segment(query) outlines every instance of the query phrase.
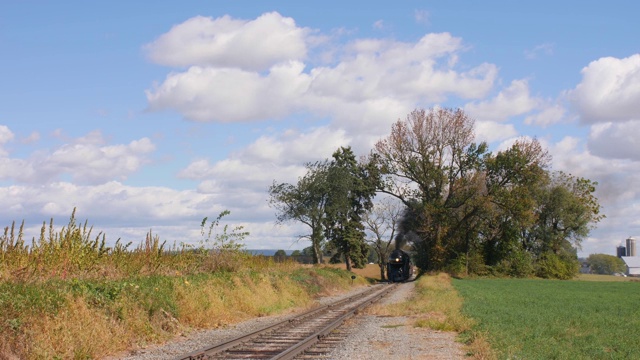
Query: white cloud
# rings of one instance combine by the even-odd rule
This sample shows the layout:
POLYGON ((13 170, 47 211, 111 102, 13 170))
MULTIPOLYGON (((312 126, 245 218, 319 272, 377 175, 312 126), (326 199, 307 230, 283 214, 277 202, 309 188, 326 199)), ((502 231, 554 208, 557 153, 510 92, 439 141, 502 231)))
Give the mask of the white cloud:
POLYGON ((627 159, 640 161, 640 120, 634 120, 621 123, 613 123, 611 122, 592 125, 588 143, 588 148, 592 154, 601 157, 611 159, 627 159))
POLYGON ((475 126, 476 141, 479 142, 483 141, 489 143, 497 142, 516 137, 518 133, 515 128, 512 124, 502 124, 497 122, 489 121, 476 121, 475 126))
POLYGON ((233 68, 218 68, 193 66, 184 73, 170 73, 163 83, 152 91, 146 91, 151 110, 175 109, 191 120, 229 122, 282 117, 301 108, 300 100, 309 84, 308 76, 302 73, 304 65, 296 61, 275 66, 265 75, 233 68))
POLYGON ((264 14, 252 21, 234 19, 227 15, 215 19, 199 16, 189 19, 173 28, 145 47, 150 58, 157 63, 175 67, 196 66, 212 66, 224 68, 240 68, 246 70, 261 71, 281 62, 304 59, 307 52, 307 45, 305 39, 309 33, 309 29, 297 27, 292 18, 282 16, 276 12, 264 14))
POLYGON ((480 121, 504 121, 513 116, 524 114, 530 112, 540 104, 541 100, 530 96, 528 84, 527 80, 514 80, 508 87, 498 93, 493 99, 489 100, 471 103, 464 106, 465 111, 480 121))
POLYGON ((147 155, 155 150, 155 145, 147 138, 132 141, 128 144, 112 145, 105 145, 105 141, 100 132, 95 131, 73 140, 49 151, 39 151, 24 159, 18 158, 11 158, 8 153, 5 158, 0 158, 1 165, 0 170, 0 179, 11 179, 19 182, 43 184, 58 180, 61 176, 68 175, 76 181, 83 183, 99 184, 115 179, 122 180, 148 162, 147 155))
MULTIPOLYGON (((239 205, 226 203, 218 196, 200 193, 193 190, 180 191, 164 187, 137 187, 127 186, 115 181, 93 186, 84 186, 63 182, 59 182, 38 186, 20 186, 0 187, 0 218, 11 219, 19 209, 29 209, 25 222, 28 229, 26 237, 37 237, 43 221, 48 222, 50 218, 54 217, 56 229, 62 227, 74 208, 78 209, 75 215, 79 222, 88 219, 90 225, 95 225, 94 236, 101 230, 107 235, 107 241, 112 244, 120 236, 125 243, 131 240, 135 243, 143 240, 146 233, 151 229, 164 240, 191 243, 199 241, 199 225, 204 216, 214 217, 224 210, 230 210, 232 214, 223 223, 228 223, 229 218, 236 223, 244 213, 247 218, 256 218, 260 221, 265 219, 266 203, 258 209, 263 213, 261 218, 255 216, 257 212, 238 210, 243 207, 250 208, 250 204, 244 203, 239 205)), ((273 220, 273 214, 269 212, 269 220, 273 220)), ((24 219, 13 219, 19 221, 24 219)))
MULTIPOLYGON (((150 110, 176 110, 190 120, 227 122, 281 118, 300 112, 321 116, 339 117, 346 109, 357 114, 370 113, 368 107, 378 108, 381 102, 393 104, 394 108, 413 108, 417 106, 446 100, 449 95, 468 99, 481 98, 493 87, 498 68, 492 64, 482 64, 459 72, 454 68, 459 61, 458 54, 465 50, 461 40, 446 33, 426 35, 413 44, 391 40, 359 39, 345 45, 335 45, 337 50, 333 53, 337 60, 332 66, 320 66, 308 69, 299 56, 291 54, 276 61, 256 61, 271 65, 259 71, 243 65, 233 67, 228 64, 201 61, 194 55, 179 64, 190 67, 185 71, 171 73, 161 84, 146 92, 150 110)), ((215 42, 216 31, 225 34, 224 30, 211 27, 208 21, 199 18, 189 23, 189 33, 195 33, 198 28, 208 35, 199 39, 203 42, 215 42)), ((228 38, 228 46, 232 47, 242 36, 228 38)), ((237 33, 250 30, 243 27, 235 27, 237 33)), ((313 39, 300 36, 310 45, 313 39)), ((256 52, 257 58, 264 55, 256 52)))
POLYGON ((195 160, 179 173, 180 177, 203 181, 200 187, 200 191, 211 193, 215 193, 225 189, 225 191, 251 193, 264 193, 273 180, 280 182, 294 182, 305 173, 304 163, 330 158, 333 152, 341 146, 347 146, 350 140, 345 137, 344 131, 336 131, 325 127, 314 129, 305 133, 289 130, 277 136, 262 136, 243 150, 231 155, 226 159, 212 164, 206 159, 195 160))
POLYGON ((586 123, 609 122, 623 122, 633 118, 637 118, 640 111, 640 54, 636 54, 622 59, 611 57, 604 57, 592 62, 582 70, 582 82, 573 90, 568 95, 581 116, 581 120, 586 123))
POLYGON ((14 136, 13 132, 6 126, 4 125, 0 125, 0 144, 4 144, 12 140, 13 140, 14 136))
POLYGON ((566 110, 562 105, 558 104, 552 104, 548 105, 542 106, 542 110, 537 113, 530 115, 525 118, 524 123, 530 125, 537 125, 542 127, 546 127, 559 122, 565 118, 566 110))

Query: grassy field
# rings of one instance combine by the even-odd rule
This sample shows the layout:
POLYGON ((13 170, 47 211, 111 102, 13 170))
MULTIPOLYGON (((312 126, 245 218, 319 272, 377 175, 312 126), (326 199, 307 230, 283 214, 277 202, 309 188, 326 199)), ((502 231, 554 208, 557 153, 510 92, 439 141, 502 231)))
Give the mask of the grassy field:
POLYGON ((600 281, 588 276, 576 281, 563 281, 524 279, 477 279, 453 280, 453 285, 464 300, 463 313, 477 322, 474 331, 484 336, 499 359, 639 359, 638 332, 640 325, 640 282, 624 281, 620 278, 612 277, 600 278, 614 281, 600 281))

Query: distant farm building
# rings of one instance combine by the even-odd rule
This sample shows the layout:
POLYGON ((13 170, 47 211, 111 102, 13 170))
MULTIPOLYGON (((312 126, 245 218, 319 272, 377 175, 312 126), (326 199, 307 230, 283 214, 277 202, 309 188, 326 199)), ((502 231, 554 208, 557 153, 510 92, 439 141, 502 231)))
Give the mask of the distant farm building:
POLYGON ((636 276, 640 277, 640 257, 638 256, 624 256, 626 257, 621 257, 627 266, 627 275, 632 276, 636 276))
POLYGON ((618 257, 622 259, 625 263, 627 267, 627 275, 640 277, 640 256, 636 256, 636 242, 635 238, 631 237, 626 240, 626 247, 621 245, 617 247, 616 252, 618 257))

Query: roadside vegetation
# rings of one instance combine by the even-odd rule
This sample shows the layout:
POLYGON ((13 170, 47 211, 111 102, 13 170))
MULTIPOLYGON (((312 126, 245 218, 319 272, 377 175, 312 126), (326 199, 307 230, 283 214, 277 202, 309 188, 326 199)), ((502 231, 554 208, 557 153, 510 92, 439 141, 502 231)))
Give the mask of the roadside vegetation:
POLYGON ((202 223, 202 240, 199 246, 181 246, 168 249, 151 233, 136 247, 119 243, 111 247, 106 246, 103 233, 92 238, 90 226, 76 224, 75 210, 67 225, 57 231, 51 221, 43 226, 41 238, 31 240, 29 245, 24 241, 21 227, 9 226, 0 238, 0 359, 91 359, 148 344, 161 342, 195 329, 220 327, 254 317, 276 314, 294 308, 308 307, 318 295, 368 283, 364 277, 351 278, 351 274, 341 269, 319 266, 303 266, 291 261, 275 262, 269 257, 253 256, 243 251, 241 242, 246 233, 241 229, 219 228, 219 222, 226 212, 210 222, 205 218, 202 223))

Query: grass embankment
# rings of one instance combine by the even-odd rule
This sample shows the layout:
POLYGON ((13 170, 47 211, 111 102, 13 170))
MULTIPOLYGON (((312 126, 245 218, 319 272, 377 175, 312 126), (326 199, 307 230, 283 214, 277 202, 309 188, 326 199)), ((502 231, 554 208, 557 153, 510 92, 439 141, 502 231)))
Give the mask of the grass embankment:
POLYGON ((27 244, 22 231, 24 225, 7 227, 0 237, 0 359, 82 359, 97 358, 141 345, 160 342, 193 329, 223 326, 252 317, 274 314, 293 308, 309 306, 314 296, 325 292, 367 282, 364 278, 351 279, 352 274, 342 270, 323 267, 305 267, 292 262, 275 263, 269 258, 252 256, 242 251, 236 240, 242 239, 244 233, 235 230, 210 237, 222 214, 213 222, 208 234, 203 224, 203 238, 199 246, 182 246, 165 249, 165 244, 150 232, 138 247, 130 249, 130 244, 117 243, 111 247, 106 246, 104 233, 92 239, 90 226, 75 223, 75 209, 68 224, 60 230, 54 230, 53 222, 43 224, 40 237, 27 244))
POLYGON ((483 334, 499 359, 640 359, 640 349, 637 345, 637 333, 640 328, 640 282, 564 281, 525 279, 467 279, 463 280, 453 280, 453 284, 464 299, 463 313, 479 322, 473 329, 474 334, 483 334))
MULTIPOLYGON (((254 317, 280 313, 288 309, 310 305, 315 295, 352 286, 350 274, 344 271, 325 267, 303 267, 296 264, 277 264, 267 261, 255 268, 257 259, 252 259, 253 267, 232 272, 222 271, 181 276, 159 275, 117 280, 52 280, 39 283, 0 283, 0 358, 17 357, 23 359, 83 359, 96 358, 137 346, 167 340, 178 334, 197 328, 214 328, 254 317)), ((355 284, 366 284, 365 279, 358 279, 355 284)))

